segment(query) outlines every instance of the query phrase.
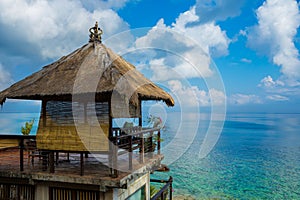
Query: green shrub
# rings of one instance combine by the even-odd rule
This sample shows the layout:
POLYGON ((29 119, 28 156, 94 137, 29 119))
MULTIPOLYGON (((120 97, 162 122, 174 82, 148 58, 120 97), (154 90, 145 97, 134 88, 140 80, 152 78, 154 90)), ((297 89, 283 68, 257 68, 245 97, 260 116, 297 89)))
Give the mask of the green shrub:
POLYGON ((34 120, 33 118, 31 121, 25 123, 25 125, 21 127, 21 131, 23 135, 29 135, 33 126, 34 120))

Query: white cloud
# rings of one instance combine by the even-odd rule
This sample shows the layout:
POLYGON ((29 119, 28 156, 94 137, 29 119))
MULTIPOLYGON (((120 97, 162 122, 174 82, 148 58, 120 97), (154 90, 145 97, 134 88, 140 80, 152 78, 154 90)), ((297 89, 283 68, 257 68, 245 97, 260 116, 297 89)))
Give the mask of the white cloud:
POLYGON ((191 23, 199 22, 201 20, 195 11, 196 7, 192 7, 190 10, 180 14, 175 23, 172 24, 172 29, 180 32, 196 41, 205 52, 206 53, 211 55, 212 54, 216 56, 227 55, 228 51, 228 46, 230 42, 229 38, 227 37, 226 32, 221 30, 220 26, 216 25, 215 22, 210 22, 199 24, 192 25, 191 23))
MULTIPOLYGON (((129 28, 128 24, 121 19, 116 12, 109 8, 101 9, 100 8, 90 11, 85 8, 84 7, 79 0, 64 0, 42 1, 19 0, 18 2, 3 0, 0 4, 1 9, 0 18, 1 31, 7 36, 1 39, 4 40, 9 40, 11 43, 7 45, 18 45, 27 44, 32 45, 35 52, 33 53, 39 53, 45 58, 54 58, 69 53, 79 46, 88 42, 88 29, 94 25, 95 21, 99 21, 99 23, 104 32, 103 36, 104 38, 129 28), (15 37, 15 41, 11 39, 15 37)), ((112 3, 120 1, 108 1, 112 3)))
POLYGON ((266 98, 273 101, 288 101, 289 99, 290 98, 281 95, 277 95, 275 94, 273 95, 268 95, 266 98))
POLYGON ((293 96, 299 96, 300 94, 300 84, 299 82, 292 79, 288 79, 288 78, 283 76, 276 80, 275 80, 269 75, 262 79, 258 85, 258 87, 260 87, 264 89, 269 94, 266 99, 277 101, 283 101, 288 100, 293 96))
POLYGON ((190 107, 197 107, 201 106, 205 107, 210 106, 217 106, 224 105, 225 103, 225 97, 226 99, 224 92, 217 90, 213 88, 208 91, 202 90, 200 89, 196 86, 187 85, 178 80, 172 80, 168 82, 169 87, 178 100, 180 105, 184 105, 190 107))
POLYGON ((297 30, 300 25, 300 15, 298 6, 297 1, 293 0, 266 0, 261 7, 258 8, 256 12, 258 21, 258 25, 252 27, 248 29, 248 45, 259 52, 268 55, 272 59, 273 63, 281 67, 281 73, 289 79, 300 80, 300 66, 299 53, 296 47, 295 48, 294 40, 297 30))
POLYGON ((248 63, 252 63, 252 60, 246 58, 242 58, 241 61, 241 62, 248 63))
MULTIPOLYGON (((189 23, 197 22, 199 19, 195 12, 195 7, 192 7, 190 10, 180 14, 175 23, 167 27, 162 19, 158 21, 155 27, 148 31, 147 35, 144 36, 137 39, 135 44, 137 48, 155 48, 163 51, 161 52, 157 51, 157 54, 153 55, 152 59, 159 60, 159 65, 166 65, 170 67, 184 78, 202 77, 201 78, 212 76, 213 72, 211 68, 211 59, 209 55, 219 56, 228 54, 227 48, 230 42, 225 33, 220 27, 211 22, 205 24, 191 25, 189 23), (174 62, 174 58, 177 59, 178 62, 174 62)), ((165 68, 156 68, 154 78, 158 80, 167 80, 171 75, 165 77, 165 68)))
POLYGON ((235 94, 231 96, 229 100, 229 103, 237 105, 252 104, 258 104, 262 103, 262 101, 260 97, 256 95, 250 94, 251 95, 245 94, 235 94))
POLYGON ((13 83, 13 81, 11 75, 4 67, 0 62, 0 91, 1 91, 11 84, 13 83))
POLYGON ((280 81, 281 80, 276 80, 274 81, 272 77, 269 75, 265 77, 261 80, 259 85, 257 86, 262 87, 269 89, 272 88, 279 86, 283 86, 285 85, 284 82, 280 81))

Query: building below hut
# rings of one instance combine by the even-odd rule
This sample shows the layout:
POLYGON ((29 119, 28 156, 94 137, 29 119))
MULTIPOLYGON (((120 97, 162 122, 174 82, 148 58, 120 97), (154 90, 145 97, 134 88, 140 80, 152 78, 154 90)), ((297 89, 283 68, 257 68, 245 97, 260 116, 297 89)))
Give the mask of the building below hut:
POLYGON ((164 156, 160 152, 161 127, 157 126, 144 128, 142 118, 142 102, 149 100, 163 101, 168 106, 174 106, 174 100, 168 93, 146 78, 131 64, 113 52, 100 42, 102 31, 97 24, 90 29, 90 38, 89 43, 37 72, 14 84, 0 93, 0 104, 3 105, 6 99, 15 99, 38 100, 42 102, 40 119, 38 125, 37 135, 0 135, 0 140, 7 141, 17 141, 17 146, 13 145, 0 151, 0 199, 8 200, 12 199, 41 200, 74 200, 147 199, 164 199, 167 193, 172 200, 172 178, 164 181, 158 180, 151 181, 163 183, 162 189, 150 197, 150 174, 159 169, 164 156), (121 127, 113 127, 113 120, 118 118, 138 119, 138 127, 129 123, 121 127))

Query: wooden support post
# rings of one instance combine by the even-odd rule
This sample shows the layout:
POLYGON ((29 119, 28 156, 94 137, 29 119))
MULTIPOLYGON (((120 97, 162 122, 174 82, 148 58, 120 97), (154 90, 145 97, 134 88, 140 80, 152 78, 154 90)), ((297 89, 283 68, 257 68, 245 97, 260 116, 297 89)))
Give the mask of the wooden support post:
POLYGON ((24 147, 24 140, 22 137, 19 142, 20 156, 20 171, 24 171, 24 153, 23 155, 24 147))
POLYGON ((142 102, 143 101, 139 100, 139 127, 143 128, 142 127, 142 102))
POLYGON ((140 141, 140 152, 139 150, 140 154, 140 163, 144 163, 144 159, 145 147, 145 139, 143 138, 143 134, 141 134, 139 135, 140 141))
POLYGON ((55 172, 54 159, 54 153, 52 150, 49 154, 49 159, 50 173, 54 173, 55 172))
POLYGON ((56 153, 56 157, 55 161, 56 165, 58 165, 59 159, 59 152, 57 151, 56 153))
POLYGON ((116 177, 114 178, 118 177, 118 149, 117 145, 114 145, 113 149, 114 148, 113 163, 114 163, 113 166, 113 172, 114 170, 113 174, 113 177, 116 177))
POLYGON ((108 134, 109 142, 109 156, 110 172, 110 176, 114 178, 118 177, 118 172, 117 168, 118 162, 118 152, 117 135, 114 136, 113 134, 112 123, 113 118, 112 117, 112 109, 111 102, 109 99, 108 103, 109 109, 109 136, 108 134))
POLYGON ((70 162, 70 153, 68 151, 67 156, 67 162, 70 162))
POLYGON ((153 133, 151 130, 149 140, 150 145, 149 143, 150 147, 150 150, 149 148, 150 151, 149 150, 150 157, 151 158, 153 158, 153 150, 154 152, 153 145, 153 133))
POLYGON ((84 174, 84 163, 83 154, 81 151, 80 156, 80 175, 83 176, 84 174))
POLYGON ((109 150, 108 157, 109 171, 110 176, 114 175, 113 174, 113 158, 112 160, 113 156, 113 150, 112 152, 113 147, 112 140, 110 137, 109 144, 109 150))
POLYGON ((129 141, 129 170, 132 170, 132 160, 133 162, 132 158, 133 160, 132 152, 133 154, 132 149, 132 136, 131 135, 128 136, 129 138, 128 137, 129 141))
POLYGON ((160 154, 161 152, 160 153, 161 145, 161 134, 159 129, 157 136, 157 153, 160 154))
POLYGON ((42 158, 42 170, 45 171, 47 170, 48 160, 49 153, 45 151, 43 151, 41 152, 42 158))

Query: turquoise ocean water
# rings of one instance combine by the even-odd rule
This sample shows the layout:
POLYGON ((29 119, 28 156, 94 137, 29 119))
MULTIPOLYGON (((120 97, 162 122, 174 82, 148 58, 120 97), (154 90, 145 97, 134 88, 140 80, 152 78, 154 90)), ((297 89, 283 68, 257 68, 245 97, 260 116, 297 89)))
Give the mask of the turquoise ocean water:
MULTIPOLYGON (((169 164, 171 171, 167 173, 154 172, 153 178, 163 178, 167 179, 171 174, 174 178, 174 194, 182 194, 191 195, 198 199, 300 199, 300 114, 227 114, 223 129, 218 141, 210 153, 204 158, 199 157, 199 150, 201 146, 210 121, 208 116, 203 115, 199 122, 194 115, 184 115, 184 117, 179 113, 168 113, 163 117, 166 119, 165 128, 163 132, 163 151, 165 155, 165 161, 169 164), (172 146, 172 150, 167 148, 172 146)), ((35 133, 39 117, 39 113, 0 113, 0 134, 20 134, 20 128, 25 122, 35 118, 35 125, 32 132, 35 133)), ((217 120, 212 122, 212 124, 218 125, 219 121, 217 120)))
MULTIPOLYGON (((300 199, 300 114, 228 114, 225 121, 223 130, 217 143, 208 156, 202 159, 198 156, 199 149, 202 143, 208 122, 207 120, 201 120, 198 129, 197 134, 186 152, 177 160, 170 165, 171 171, 167 174, 155 173, 155 177, 165 178, 169 175, 174 176, 174 190, 175 194, 185 194, 192 195, 197 199, 300 199)), ((172 130, 172 121, 167 121, 168 133, 164 134, 165 140, 165 145, 175 139, 173 136, 176 130, 172 130)), ((186 125, 185 130, 189 131, 189 124, 193 122, 194 117, 185 120, 186 125)))

